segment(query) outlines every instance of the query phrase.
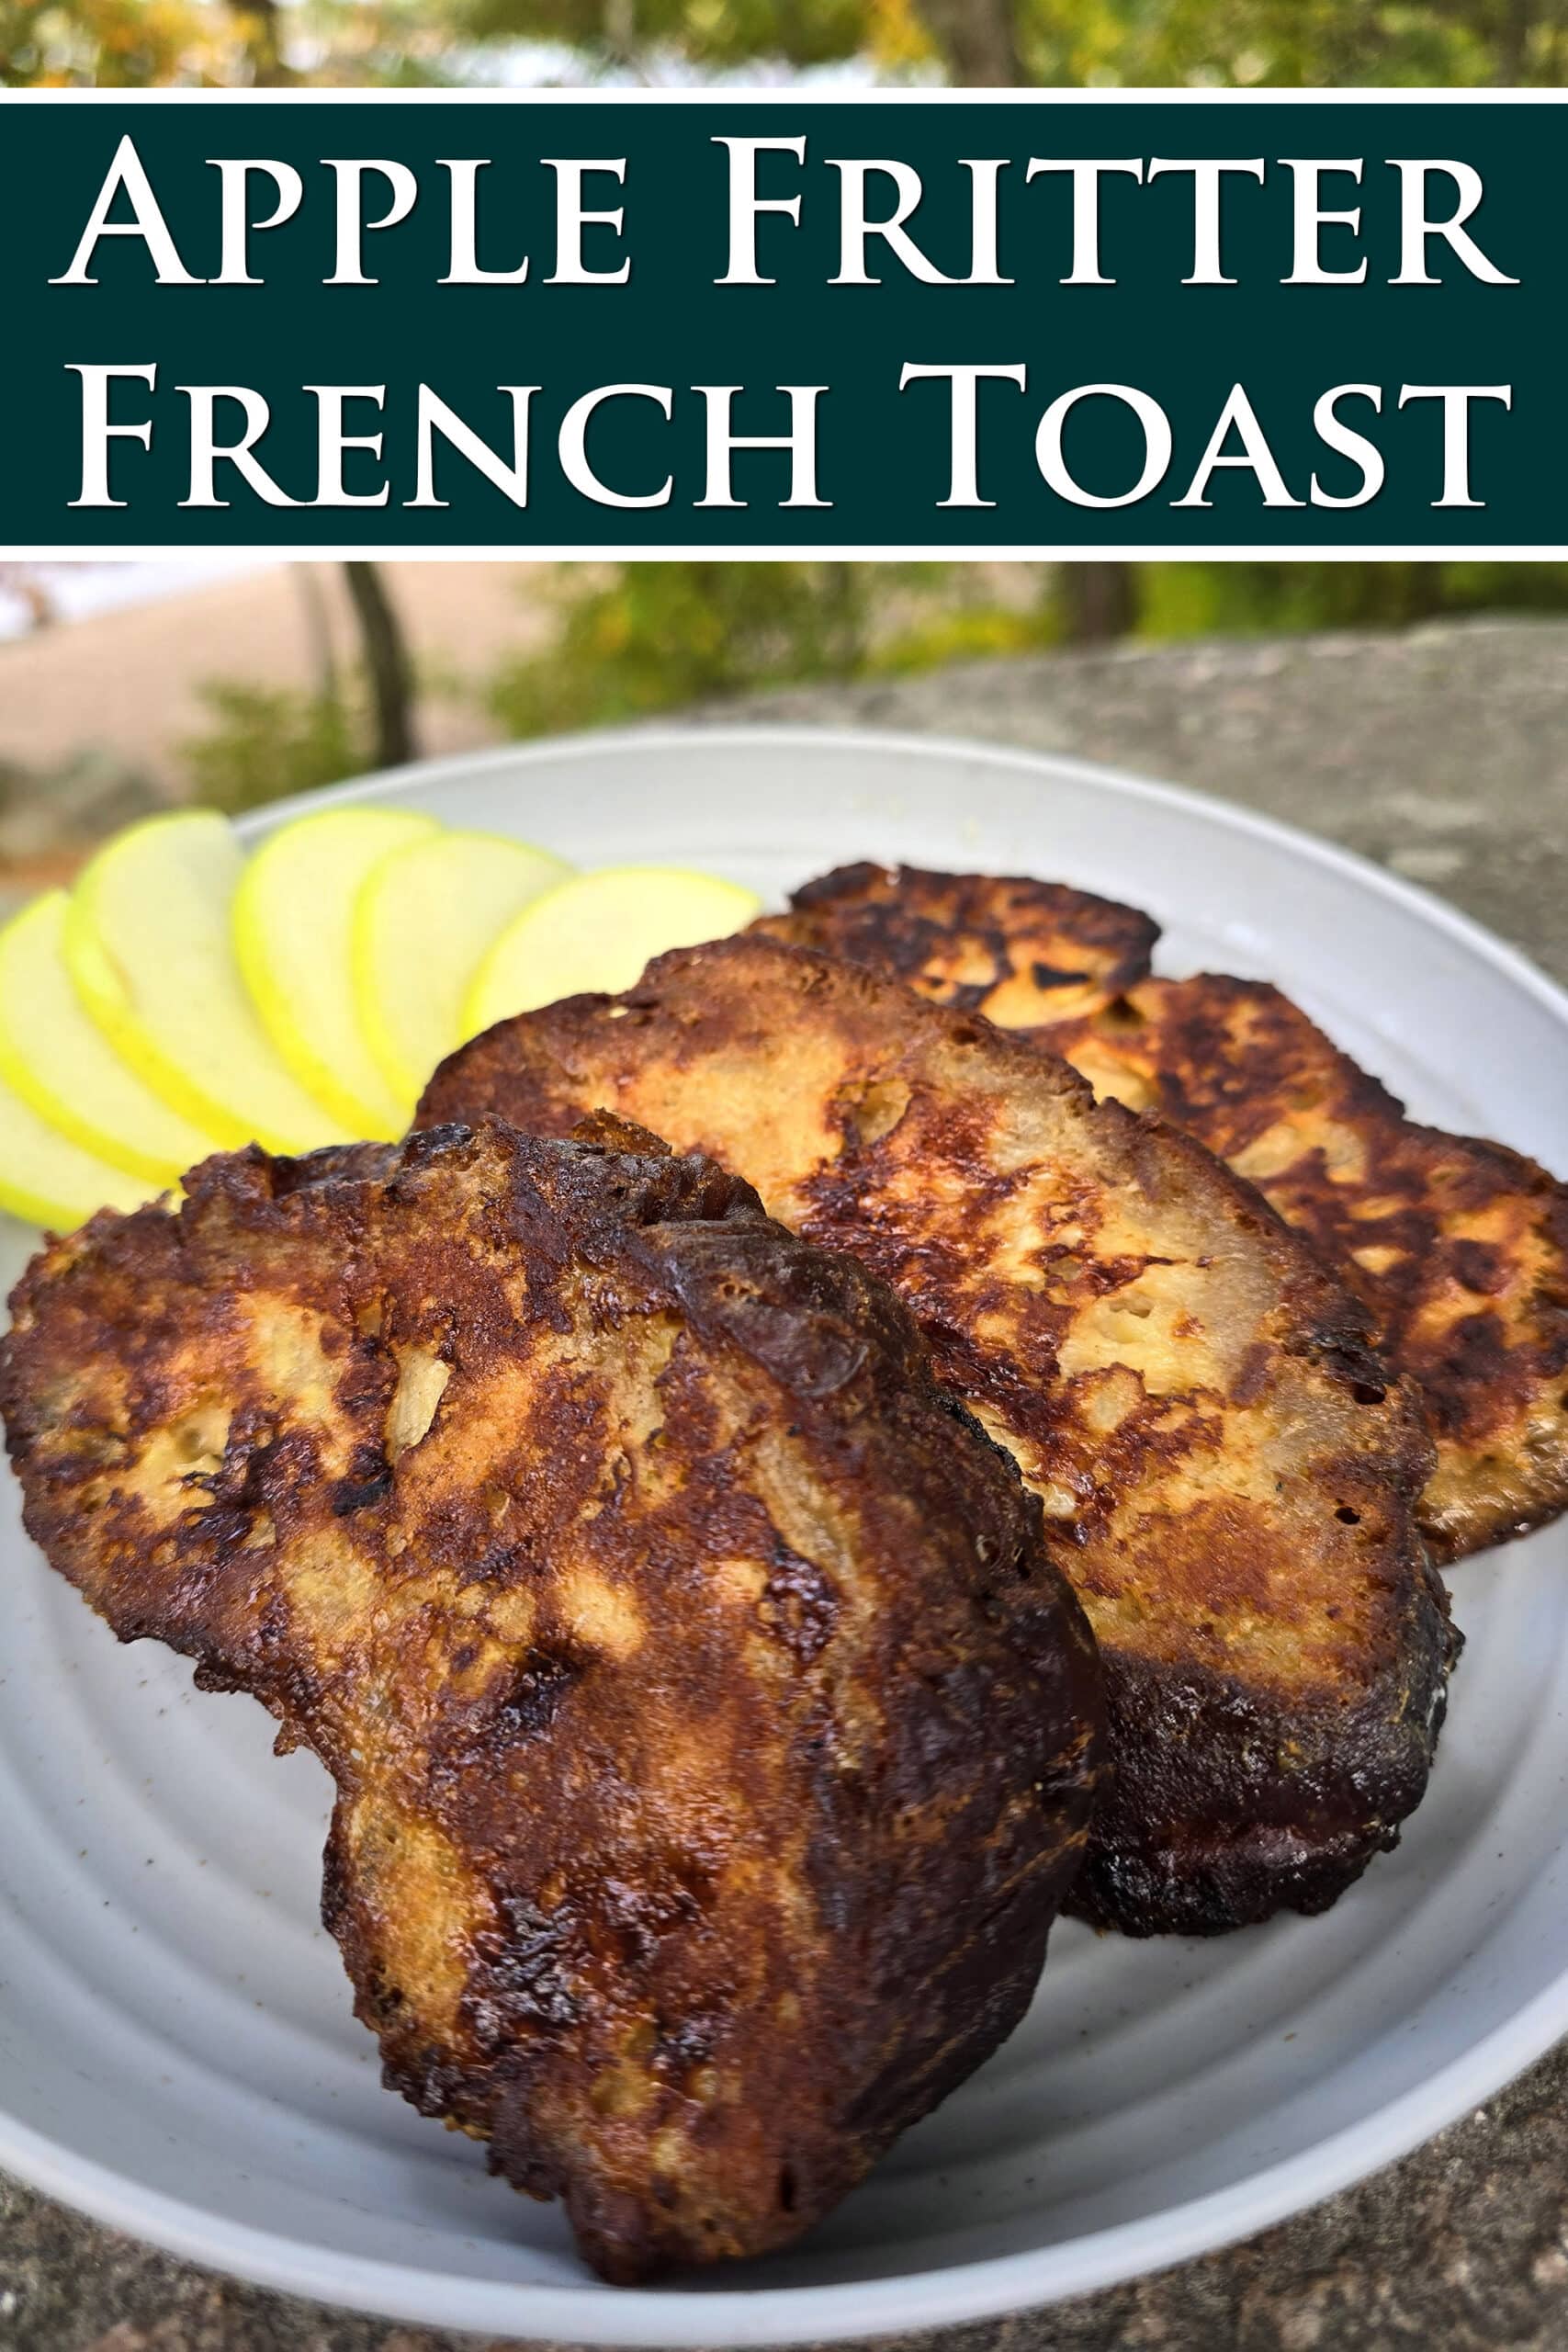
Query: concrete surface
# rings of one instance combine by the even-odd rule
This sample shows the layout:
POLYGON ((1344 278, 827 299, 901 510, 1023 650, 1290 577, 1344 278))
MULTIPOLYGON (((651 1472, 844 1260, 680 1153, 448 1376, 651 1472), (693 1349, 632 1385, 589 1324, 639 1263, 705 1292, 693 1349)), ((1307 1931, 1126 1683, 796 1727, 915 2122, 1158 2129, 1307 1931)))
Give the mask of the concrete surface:
MULTIPOLYGON (((1519 622, 1438 627, 1402 636, 1181 646, 972 665, 887 684, 795 692, 745 707, 750 715, 954 733, 1095 757, 1209 789, 1342 841, 1447 895, 1568 980, 1568 624, 1519 622)), ((1568 2346, 1568 2044, 1480 2111, 1389 2171, 1257 2239, 1158 2278, 1002 2323, 912 2340, 928 2352, 1356 2352, 1416 2345, 1439 2352, 1568 2346)), ((0 2179, 0 2344, 10 2352, 457 2352, 455 2339, 322 2311, 211 2278, 102 2230, 0 2179)), ((1568 1085, 1568 1069, 1541 1073, 1541 1084, 1568 1085)))
POLYGON ((1568 979, 1568 621, 1505 620, 1438 625, 1401 634, 1213 641, 992 661, 852 687, 800 689, 703 713, 724 721, 737 715, 911 729, 1084 756, 1209 791, 1332 838, 1441 893, 1568 979))

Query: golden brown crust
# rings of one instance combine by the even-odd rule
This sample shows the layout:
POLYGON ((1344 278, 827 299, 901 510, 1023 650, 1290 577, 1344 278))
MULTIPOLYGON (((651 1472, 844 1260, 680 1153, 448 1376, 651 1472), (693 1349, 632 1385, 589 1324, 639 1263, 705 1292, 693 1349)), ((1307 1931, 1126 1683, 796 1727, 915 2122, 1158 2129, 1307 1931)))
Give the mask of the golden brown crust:
POLYGON ((1023 878, 953 875, 863 863, 835 869, 792 894, 789 915, 759 918, 752 930, 892 973, 936 1001, 960 1011, 982 1013, 1004 1028, 1028 1025, 1089 1012, 1146 974, 1159 926, 1137 910, 1064 886, 1023 878))
POLYGON ((1370 1311, 1389 1358, 1419 1385, 1437 1442, 1437 1465, 1421 1499, 1421 1522, 1436 1557, 1448 1562, 1527 1531, 1568 1508, 1568 1191, 1536 1163, 1495 1143, 1453 1136, 1408 1120, 1399 1101, 1340 1051, 1289 999, 1269 985, 1203 974, 1186 980, 1144 980, 1098 1015, 1037 1033, 1042 1046, 1067 1055, 1100 1091, 1161 1112, 1187 1127, 1253 1182, 1341 1273, 1370 1311))
POLYGON ((943 922, 957 922, 960 940, 980 935, 1009 982, 985 1003, 990 1016, 1075 1062, 1098 1091, 1179 1123, 1253 1182, 1338 1272, 1368 1309, 1389 1360, 1420 1386, 1437 1442, 1437 1465, 1420 1503, 1421 1524, 1437 1558, 1449 1562, 1532 1528, 1568 1508, 1568 1187, 1505 1147, 1419 1125, 1288 999, 1268 984, 1205 975, 1177 980, 1147 978, 1146 950, 1143 968, 1109 969, 1100 953, 1120 915, 1131 948, 1139 917, 1055 885, 1032 886, 1049 897, 1062 965, 1080 964, 1097 983, 1069 1006, 1051 986, 1028 983, 1036 927, 1023 884, 895 868, 848 867, 796 892, 792 915, 771 920, 773 933, 915 980, 924 992, 952 1001, 953 952, 942 944, 943 922))
POLYGON ((1097 1765, 1100 1701, 1091 1641, 1012 1464, 938 1388, 907 1312, 859 1266, 785 1234, 738 1179, 602 1121, 581 1143, 538 1143, 493 1124, 286 1162, 253 1151, 207 1162, 179 1211, 103 1216, 37 1259, 17 1290, 0 1391, 30 1532, 123 1637, 156 1636, 195 1658, 203 1685, 254 1690, 337 1781, 323 1905, 395 2086, 490 2143, 493 2164, 522 2189, 564 2199, 585 2255, 611 2278, 763 2249, 793 2239, 1011 2029, 1032 1994, 1051 1918, 1079 1857, 1097 1765))
POLYGON ((1407 1388, 1389 1381, 1367 1344, 1365 1315, 1252 1192, 1186 1136, 1093 1099, 1077 1073, 978 1019, 923 1003, 900 984, 761 936, 661 957, 623 999, 581 998, 496 1027, 442 1066, 421 1109, 428 1119, 492 1111, 541 1133, 564 1132, 587 1104, 604 1104, 746 1170, 774 1215, 812 1238, 853 1250, 915 1308, 942 1376, 1011 1452, 1044 1503, 1048 1532, 1100 1636, 1118 1743, 1077 1905, 1133 1931, 1211 1931, 1329 1900, 1392 1836, 1423 1789, 1453 1645, 1442 1589, 1428 1571, 1411 1515, 1431 1453, 1407 1388))

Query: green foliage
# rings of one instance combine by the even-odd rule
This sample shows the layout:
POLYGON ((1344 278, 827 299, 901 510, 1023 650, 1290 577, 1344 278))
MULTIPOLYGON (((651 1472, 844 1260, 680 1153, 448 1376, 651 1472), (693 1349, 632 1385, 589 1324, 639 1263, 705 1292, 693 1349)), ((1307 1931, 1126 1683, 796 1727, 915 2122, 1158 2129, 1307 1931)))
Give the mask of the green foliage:
MULTIPOLYGON (((953 661, 1029 652, 1067 642, 1072 622, 1055 568, 1010 566, 1002 579, 983 566, 746 562, 654 562, 597 569, 587 580, 576 567, 561 567, 555 625, 546 647, 505 662, 490 682, 488 707, 510 735, 525 736, 643 718, 673 707, 806 682, 910 673, 953 661)), ((1239 562, 1135 565, 1131 582, 1134 634, 1151 639, 1401 627, 1443 614, 1568 610, 1568 564, 1239 562)))
MULTIPOLYGON (((957 661, 984 659, 1036 650, 1060 642, 1064 633, 1056 600, 1043 593, 1025 609, 998 603, 960 601, 947 610, 934 611, 902 628, 874 650, 866 668, 874 674, 904 674, 957 661)), ((940 567, 955 572, 958 567, 940 567)))
POLYGON ((1556 0, 1170 0, 1159 6, 1118 0, 1082 12, 1068 0, 1021 0, 1024 59, 1039 78, 1133 85, 1168 83, 1200 86, 1420 86, 1560 82, 1568 67, 1568 27, 1556 0))
POLYGON ((1324 86, 1558 84, 1568 72, 1568 22, 1559 0, 446 0, 464 38, 558 40, 576 52, 589 75, 674 55, 701 72, 733 70, 757 59, 798 68, 859 56, 886 72, 920 70, 949 80, 990 79, 983 61, 1013 58, 1021 79, 1039 85, 1324 86))
POLYGON ((193 0, 0 0, 0 86, 137 88, 243 78, 242 47, 226 18, 193 0))
POLYGON ((156 778, 104 747, 88 746, 37 765, 0 754, 0 809, 6 855, 23 860, 61 848, 96 842, 165 805, 165 797, 156 778))
POLYGON ((491 684, 488 707, 511 735, 522 736, 638 718, 674 707, 814 680, 845 679, 928 667, 946 660, 1019 650, 1050 641, 1058 626, 1051 605, 1038 597, 1005 602, 987 571, 943 564, 684 562, 624 564, 584 576, 575 565, 560 568, 557 622, 547 648, 504 663, 491 684))
POLYGON ((1397 561, 1334 563, 1248 561, 1238 563, 1156 563, 1138 566, 1135 585, 1135 633, 1155 638, 1406 627, 1429 617, 1486 611, 1540 612, 1568 610, 1568 565, 1397 561))
POLYGON ((466 0, 292 0, 281 23, 278 0, 0 0, 0 87, 249 87, 301 82, 326 86, 441 86, 449 77, 449 60, 466 0))
POLYGON ((765 66, 800 70, 861 58, 881 73, 959 81, 1020 78, 1038 85, 1273 86, 1558 85, 1568 76, 1568 12, 1562 0, 303 0, 287 12, 286 64, 276 55, 284 21, 269 0, 0 0, 0 82, 141 86, 168 82, 243 83, 286 79, 427 85, 451 74, 487 79, 486 45, 503 42, 560 43, 571 60, 565 80, 665 73, 671 64, 706 74, 765 66))
POLYGON ((199 691, 213 716, 213 725, 180 748, 193 799, 232 813, 367 771, 371 764, 364 711, 347 708, 340 698, 271 688, 230 679, 210 682, 199 691))
POLYGON ((452 0, 459 33, 479 40, 499 37, 560 42, 579 53, 591 73, 663 49, 702 68, 722 71, 764 56, 800 67, 830 63, 852 57, 865 45, 869 10, 865 0, 452 0))
POLYGON ((491 688, 491 707, 511 734, 528 735, 594 722, 633 718, 679 704, 798 679, 852 676, 863 666, 872 603, 878 591, 872 567, 828 563, 674 562, 620 566, 585 582, 575 568, 560 568, 559 616, 554 639, 546 651, 507 663, 491 688))

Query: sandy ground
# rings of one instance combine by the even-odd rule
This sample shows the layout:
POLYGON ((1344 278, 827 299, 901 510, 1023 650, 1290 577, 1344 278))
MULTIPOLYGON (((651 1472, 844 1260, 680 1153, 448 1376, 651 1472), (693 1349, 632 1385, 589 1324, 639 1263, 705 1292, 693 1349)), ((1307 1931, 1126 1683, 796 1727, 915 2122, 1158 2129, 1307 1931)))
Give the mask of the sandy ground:
MULTIPOLYGON (((177 796, 185 787, 179 747, 210 722, 198 696, 203 683, 220 678, 307 689, 321 675, 324 640, 341 667, 353 663, 355 640, 340 570, 331 564, 291 564, 52 628, 0 645, 0 758, 37 768, 96 749, 177 796)), ((422 750, 434 754, 486 742, 494 733, 469 691, 505 652, 538 643, 544 626, 538 568, 508 562, 413 563, 386 567, 426 686, 419 714, 422 750)))

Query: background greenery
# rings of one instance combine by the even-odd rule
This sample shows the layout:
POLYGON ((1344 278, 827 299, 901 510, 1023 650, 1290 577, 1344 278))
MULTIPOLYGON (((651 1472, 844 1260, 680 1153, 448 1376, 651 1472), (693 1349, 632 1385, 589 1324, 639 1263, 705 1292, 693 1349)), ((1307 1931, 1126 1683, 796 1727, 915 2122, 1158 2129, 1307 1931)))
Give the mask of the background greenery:
POLYGON ((1557 84, 1568 61, 1568 10, 1562 0, 0 0, 0 80, 17 85, 276 84, 280 82, 593 81, 853 70, 860 78, 987 84, 1263 85, 1557 84))
MULTIPOLYGON (((488 715, 507 734, 525 736, 633 719, 695 702, 811 680, 874 678, 960 659, 1006 655, 1082 640, 1081 616, 1063 585, 1087 568, 713 561, 558 567, 547 643, 501 662, 477 689, 488 715)), ((1128 635, 1148 638, 1403 626, 1441 614, 1568 609, 1568 566, 1472 564, 1167 563, 1111 567, 1125 584, 1128 635)), ((327 689, 298 694, 225 679, 206 688, 209 725, 185 746, 186 779, 197 797, 232 809, 417 754, 412 707, 422 683, 406 660, 400 738, 388 739, 368 660, 327 689)))

